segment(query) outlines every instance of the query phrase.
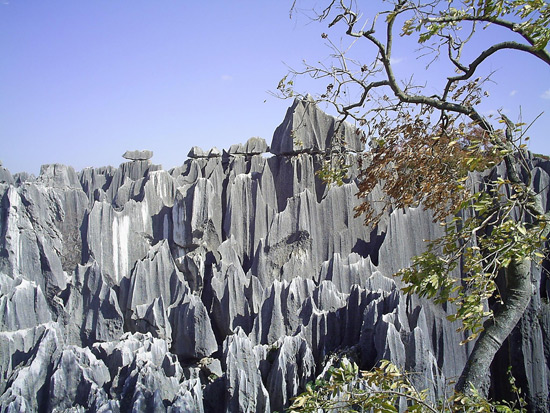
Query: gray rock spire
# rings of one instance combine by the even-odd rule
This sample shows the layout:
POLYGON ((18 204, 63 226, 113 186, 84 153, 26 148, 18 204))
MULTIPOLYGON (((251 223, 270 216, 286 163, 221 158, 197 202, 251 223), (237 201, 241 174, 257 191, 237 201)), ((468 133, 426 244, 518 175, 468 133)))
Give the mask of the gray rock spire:
POLYGON ((302 100, 296 99, 287 112, 284 120, 275 130, 270 150, 274 155, 294 155, 300 153, 324 153, 331 148, 335 137, 341 138, 345 144, 345 150, 357 152, 361 151, 364 145, 361 141, 361 134, 350 124, 346 122, 340 123, 336 118, 323 112, 311 98, 302 100))

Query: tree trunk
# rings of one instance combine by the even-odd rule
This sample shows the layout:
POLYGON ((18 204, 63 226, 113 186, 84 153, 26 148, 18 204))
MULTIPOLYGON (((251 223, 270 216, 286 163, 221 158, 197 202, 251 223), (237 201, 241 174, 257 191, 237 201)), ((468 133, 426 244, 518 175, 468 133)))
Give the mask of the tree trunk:
POLYGON ((532 293, 531 270, 531 260, 524 260, 519 262, 512 262, 506 270, 506 288, 503 295, 504 302, 494 314, 494 318, 487 322, 483 331, 478 339, 455 388, 458 393, 469 394, 471 384, 483 394, 487 394, 490 375, 490 366, 497 352, 518 322, 525 311, 530 301, 532 293))

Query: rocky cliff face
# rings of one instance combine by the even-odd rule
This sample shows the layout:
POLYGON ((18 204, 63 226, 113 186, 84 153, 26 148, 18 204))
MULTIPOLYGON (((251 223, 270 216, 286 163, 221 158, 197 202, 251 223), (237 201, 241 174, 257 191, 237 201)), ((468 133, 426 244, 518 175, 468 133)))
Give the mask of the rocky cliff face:
MULTIPOLYGON (((44 165, 38 178, 22 174, 15 176, 0 167, 0 411, 77 411, 262 412, 279 411, 331 362, 330 355, 336 352, 351 354, 365 369, 382 359, 388 359, 415 373, 416 384, 437 396, 443 393, 446 382, 459 376, 471 347, 459 345, 458 327, 445 321, 446 310, 414 297, 403 296, 391 274, 423 250, 423 239, 438 237, 442 229, 422 210, 395 211, 372 233, 354 213, 357 187, 353 177, 341 187, 323 185, 315 175, 336 125, 335 120, 307 102, 296 101, 275 133, 271 158, 261 154, 267 150, 265 140, 254 138, 227 151, 192 149, 184 165, 166 172, 141 155, 119 166, 74 171, 70 166, 44 165)), ((503 393, 502 371, 511 363, 533 409, 550 409, 550 322, 548 277, 535 268, 533 273, 540 288, 534 292, 531 306, 494 364, 494 393, 503 393)), ((548 194, 550 164, 535 159, 532 163, 537 187, 548 194)), ((354 174, 360 142, 351 125, 342 125, 354 174)))

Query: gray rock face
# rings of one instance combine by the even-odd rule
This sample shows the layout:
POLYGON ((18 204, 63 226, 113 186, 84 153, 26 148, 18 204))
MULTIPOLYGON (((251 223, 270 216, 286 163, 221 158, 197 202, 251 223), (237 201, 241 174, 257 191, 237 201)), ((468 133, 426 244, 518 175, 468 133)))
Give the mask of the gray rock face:
POLYGON ((285 336, 273 344, 273 349, 275 360, 267 378, 267 389, 270 396, 271 406, 272 411, 280 411, 289 404, 290 398, 304 388, 307 382, 313 379, 315 370, 315 360, 307 341, 300 335, 294 336, 285 336))
POLYGON ((239 328, 236 333, 228 337, 224 345, 224 353, 226 365, 226 412, 268 412, 270 403, 269 399, 269 395, 263 383, 259 368, 262 349, 257 353, 250 339, 245 335, 243 331, 239 328))
POLYGON ((219 149, 218 150, 215 146, 208 151, 207 156, 209 158, 217 158, 222 156, 222 154, 219 149))
POLYGON ((268 151, 268 146, 264 139, 257 137, 252 137, 244 144, 232 144, 227 152, 228 156, 235 156, 244 155, 249 156, 258 155, 264 153, 268 151))
POLYGON ((241 143, 237 144, 232 144, 227 152, 230 155, 243 155, 246 153, 244 147, 241 143))
POLYGON ((260 154, 264 153, 268 151, 268 146, 265 140, 261 138, 257 137, 251 137, 246 143, 244 147, 244 152, 248 155, 253 155, 260 154))
POLYGON ((201 148, 197 146, 193 146, 189 152, 187 156, 192 159, 203 158, 207 157, 207 155, 202 148, 201 148))
POLYGON ((153 152, 149 150, 136 150, 130 151, 130 150, 125 152, 122 156, 126 159, 136 161, 142 161, 151 159, 153 155, 153 152))
MULTIPOLYGON (((256 137, 223 151, 193 148, 184 164, 167 172, 150 162, 148 153, 135 152, 119 167, 88 168, 78 173, 63 165, 45 165, 37 178, 0 169, 0 411, 53 411, 258 412, 282 411, 306 384, 328 368, 333 352, 353 353, 363 369, 371 368, 383 357, 412 372, 417 387, 428 389, 431 398, 442 396, 448 381, 459 375, 473 346, 457 344, 464 338, 446 318, 447 310, 428 301, 401 295, 399 280, 390 276, 423 250, 425 241, 442 235, 442 227, 433 223, 431 215, 419 208, 390 212, 376 230, 367 229, 360 218, 355 218, 357 159, 362 143, 351 124, 340 125, 308 100, 295 102, 276 131, 271 146, 272 157, 261 156, 268 150, 265 140, 256 137), (341 187, 324 185, 315 175, 336 133, 345 140, 351 176, 341 187)), ((547 274, 534 266, 533 279, 537 286, 528 310, 493 364, 492 388, 497 396, 507 396, 502 379, 510 362, 532 411, 549 411, 550 283, 547 274)), ((545 207, 550 208, 550 162, 530 157, 534 188, 542 194, 545 207)))
POLYGON ((210 304, 210 316, 214 326, 219 336, 224 337, 234 332, 237 327, 241 327, 248 334, 252 328, 253 316, 256 312, 253 304, 259 301, 259 297, 253 293, 259 293, 261 289, 259 282, 255 276, 247 277, 239 264, 228 263, 227 267, 222 264, 221 268, 214 268, 210 285, 210 289, 206 290, 204 296, 209 298, 210 304))
POLYGON ((109 280, 104 276, 97 262, 93 261, 83 266, 77 267, 66 291, 67 300, 64 306, 63 318, 65 322, 66 341, 73 344, 89 346, 95 343, 116 340, 124 333, 124 318, 118 302, 117 295, 110 284, 109 280))
POLYGON ((215 336, 210 323, 210 319, 207 311, 201 300, 195 295, 188 295, 181 304, 174 308, 171 320, 173 327, 173 352, 184 359, 201 359, 210 355, 215 352, 218 348, 215 336))
POLYGON ((179 188, 176 197, 176 203, 173 208, 173 213, 172 217, 174 224, 174 242, 180 246, 186 248, 193 248, 199 246, 203 246, 210 249, 215 249, 221 244, 222 240, 221 228, 222 226, 221 201, 221 194, 215 188, 211 181, 204 178, 199 178, 195 184, 179 188))
POLYGON ((82 189, 78 178, 73 168, 72 167, 58 164, 51 164, 49 165, 42 165, 39 176, 37 181, 42 183, 46 186, 54 188, 69 189, 82 189))
POLYGON ((51 321, 51 316, 45 296, 40 288, 35 282, 20 278, 12 279, 0 272, 0 331, 16 331, 22 329, 32 328, 51 321))
POLYGON ((215 147, 214 147, 207 151, 205 151, 201 148, 197 146, 193 146, 189 152, 188 154, 188 158, 194 159, 209 158, 217 158, 222 156, 222 153, 215 147))
POLYGON ((8 184, 12 184, 13 185, 15 181, 9 170, 8 170, 0 165, 0 183, 8 184))
MULTIPOLYGON (((13 358, 18 362, 17 366, 14 366, 7 382, 7 388, 0 397, 0 404, 3 410, 10 411, 38 411, 44 400, 48 400, 47 389, 46 383, 50 380, 50 367, 57 359, 62 347, 62 338, 58 326, 54 324, 49 324, 42 330, 42 334, 31 348, 31 356, 23 355, 23 357, 16 351, 13 358)), ((6 345, 2 348, 6 349, 6 345)))
POLYGON ((36 180, 36 177, 32 174, 30 174, 25 172, 21 172, 13 175, 13 179, 15 183, 16 186, 20 186, 22 183, 27 182, 32 182, 36 180))
POLYGON ((147 213, 147 206, 142 202, 138 203, 131 199, 122 211, 117 211, 111 204, 104 202, 96 202, 88 216, 87 245, 89 249, 89 255, 95 258, 104 273, 113 283, 117 284, 125 277, 129 276, 135 262, 145 256, 150 247, 150 240, 152 236, 152 229, 151 218, 147 213))
POLYGON ((110 381, 110 376, 109 371, 104 363, 96 358, 89 348, 69 347, 62 352, 58 359, 54 364, 54 371, 50 378, 49 389, 49 409, 53 411, 65 411, 70 409, 76 405, 84 408, 88 406, 95 406, 100 407, 109 399, 103 388, 105 384, 110 381))
POLYGON ((169 404, 178 398, 180 384, 186 384, 182 369, 175 356, 170 352, 166 341, 154 338, 149 334, 137 333, 133 334, 127 333, 118 340, 113 342, 95 344, 92 350, 97 359, 101 360, 106 365, 109 372, 110 380, 107 390, 110 396, 122 410, 133 408, 139 411, 154 411, 159 408, 165 411, 164 403, 169 404))
POLYGON ((330 147, 335 135, 344 140, 346 150, 358 152, 363 151, 363 145, 360 138, 361 136, 352 125, 346 122, 339 124, 336 119, 320 110, 312 99, 299 100, 297 98, 288 110, 285 118, 282 124, 278 126, 274 133, 270 151, 276 155, 292 155, 300 153, 325 153, 330 147))
POLYGON ((166 301, 166 305, 169 306, 178 302, 186 295, 190 292, 186 282, 183 276, 176 266, 171 254, 169 246, 167 241, 162 241, 151 247, 145 258, 136 262, 131 274, 128 278, 121 283, 126 287, 120 294, 122 306, 126 312, 134 312, 138 306, 152 303, 154 299, 161 298, 166 301))

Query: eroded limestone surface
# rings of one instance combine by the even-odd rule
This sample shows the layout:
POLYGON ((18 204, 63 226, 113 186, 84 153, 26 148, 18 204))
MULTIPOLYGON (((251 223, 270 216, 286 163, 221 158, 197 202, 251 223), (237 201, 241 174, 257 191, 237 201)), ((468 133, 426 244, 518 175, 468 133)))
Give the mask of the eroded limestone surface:
MULTIPOLYGON (((340 133, 345 139, 352 176, 342 187, 325 185, 315 176, 338 123, 308 101, 295 101, 275 133, 268 158, 263 154, 269 150, 264 139, 254 138, 223 151, 194 147, 183 165, 166 172, 149 161, 148 154, 129 154, 132 161, 113 167, 89 168, 77 173, 69 166, 44 165, 38 178, 21 174, 14 176, 0 166, 0 411, 81 411, 260 412, 281 411, 304 386, 324 370, 332 352, 344 352, 354 357, 363 369, 371 367, 380 359, 389 359, 412 372, 417 385, 436 397, 444 391, 446 382, 459 376, 471 347, 458 345, 462 338, 446 320, 444 309, 414 297, 403 297, 392 274, 425 248, 423 240, 440 235, 442 230, 421 208, 392 212, 375 231, 364 226, 361 218, 354 218, 357 158, 361 143, 351 124, 340 125, 340 133)), ((550 336, 549 283, 547 276, 534 268, 538 288, 528 310, 494 364, 494 392, 503 392, 502 377, 510 361, 533 409, 548 410, 550 336)), ((536 188, 548 195, 550 163, 531 159, 536 188)))

